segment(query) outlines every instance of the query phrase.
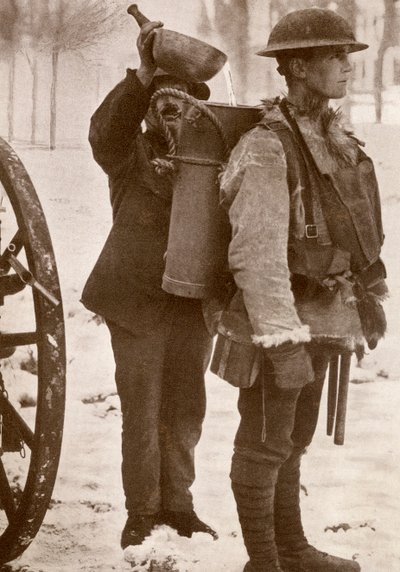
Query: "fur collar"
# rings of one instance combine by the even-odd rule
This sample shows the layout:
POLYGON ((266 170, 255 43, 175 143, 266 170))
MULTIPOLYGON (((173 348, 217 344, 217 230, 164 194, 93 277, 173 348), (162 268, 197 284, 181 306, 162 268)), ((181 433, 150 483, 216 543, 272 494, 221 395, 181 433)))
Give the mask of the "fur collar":
MULTIPOLYGON (((356 165, 358 161, 359 151, 359 146, 365 145, 355 137, 352 131, 345 128, 342 124, 342 114, 339 108, 337 111, 329 107, 322 110, 319 102, 314 98, 309 98, 301 109, 287 101, 288 107, 293 117, 298 120, 300 125, 303 123, 302 119, 308 119, 311 130, 323 137, 329 154, 335 159, 339 167, 352 166, 356 165)), ((271 100, 263 100, 263 120, 267 122, 278 121, 282 122, 289 126, 280 109, 279 104, 282 98, 278 97, 271 100)))

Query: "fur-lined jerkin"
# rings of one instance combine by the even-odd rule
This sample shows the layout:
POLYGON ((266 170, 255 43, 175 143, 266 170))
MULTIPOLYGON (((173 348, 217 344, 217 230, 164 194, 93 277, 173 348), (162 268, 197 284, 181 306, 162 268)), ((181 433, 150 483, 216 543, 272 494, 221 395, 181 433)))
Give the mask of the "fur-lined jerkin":
MULTIPOLYGON (((221 178, 221 202, 228 212, 232 228, 232 238, 229 250, 229 265, 238 289, 227 310, 223 313, 219 328, 220 334, 237 342, 257 344, 267 348, 289 342, 302 342, 311 339, 322 342, 333 342, 343 348, 352 349, 362 340, 363 333, 353 291, 352 246, 332 273, 322 277, 312 295, 299 296, 293 289, 293 272, 288 263, 288 245, 304 236, 305 226, 301 169, 296 169, 294 160, 289 161, 277 130, 290 127, 279 109, 279 99, 265 102, 260 124, 244 135, 233 151, 228 164, 221 178), (323 279, 331 279, 331 288, 324 288, 323 279)), ((330 178, 334 187, 341 186, 339 190, 351 214, 360 251, 359 258, 366 267, 378 259, 383 238, 377 185, 371 161, 360 148, 360 143, 351 132, 342 127, 340 113, 329 109, 318 112, 309 101, 309 107, 300 110, 290 104, 289 109, 297 124, 321 174, 330 178), (363 204, 363 212, 357 212, 357 200, 363 204)), ((313 211, 320 229, 318 241, 326 245, 332 244, 329 229, 319 200, 313 211)))

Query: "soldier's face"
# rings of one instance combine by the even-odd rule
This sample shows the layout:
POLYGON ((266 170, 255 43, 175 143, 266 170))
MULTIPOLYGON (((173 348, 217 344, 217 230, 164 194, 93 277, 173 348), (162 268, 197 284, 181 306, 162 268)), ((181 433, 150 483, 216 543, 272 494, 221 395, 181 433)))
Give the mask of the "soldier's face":
POLYGON ((338 99, 343 98, 346 94, 347 83, 350 77, 351 67, 346 47, 340 47, 336 48, 330 47, 317 49, 311 58, 304 62, 304 82, 309 91, 320 96, 332 99, 338 99))

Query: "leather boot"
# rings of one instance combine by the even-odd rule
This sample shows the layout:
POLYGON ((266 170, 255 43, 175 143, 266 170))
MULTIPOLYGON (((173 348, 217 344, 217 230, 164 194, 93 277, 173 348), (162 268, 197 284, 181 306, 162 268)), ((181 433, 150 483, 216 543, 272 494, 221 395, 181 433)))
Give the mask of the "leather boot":
POLYGON ((199 519, 195 511, 194 510, 187 512, 164 510, 160 512, 158 523, 161 524, 165 524, 176 530, 180 536, 191 538, 194 533, 205 533, 211 535, 215 541, 218 539, 218 534, 208 525, 199 519))
POLYGON ((244 541, 250 560, 245 567, 245 572, 282 572, 278 558, 278 554, 275 542, 274 523, 274 492, 278 468, 268 464, 255 462, 251 459, 241 457, 234 453, 231 476, 232 482, 232 488, 236 502, 238 514, 244 541))
POLYGON ((232 488, 235 498, 244 541, 250 560, 246 565, 244 571, 249 572, 282 572, 279 565, 277 549, 275 544, 273 514, 272 510, 273 504, 273 488, 248 486, 232 482, 232 488))
POLYGON ((340 558, 320 551, 310 545, 305 536, 301 520, 300 499, 300 464, 304 450, 295 449, 292 454, 279 470, 275 493, 275 524, 276 542, 278 550, 280 566, 284 572, 358 572, 362 569, 356 561, 340 558))
MULTIPOLYGON (((243 572, 256 572, 257 569, 253 567, 250 561, 248 561, 245 566, 243 570, 243 572)), ((281 568, 265 568, 265 570, 271 571, 270 570, 275 572, 277 570, 281 571, 281 568)), ((264 568, 262 569, 263 571, 264 569, 264 568)))

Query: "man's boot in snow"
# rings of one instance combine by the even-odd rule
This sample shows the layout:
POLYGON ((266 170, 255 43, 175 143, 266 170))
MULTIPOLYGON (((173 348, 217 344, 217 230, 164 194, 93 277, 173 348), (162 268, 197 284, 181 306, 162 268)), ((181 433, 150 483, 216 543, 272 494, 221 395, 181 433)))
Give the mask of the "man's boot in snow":
POLYGON ((141 545, 148 536, 150 536, 153 529, 157 523, 157 519, 158 515, 154 514, 150 515, 129 515, 121 535, 120 545, 123 550, 129 546, 134 546, 141 545))
POLYGON ((300 464, 304 450, 295 449, 291 456, 280 468, 275 491, 275 524, 276 542, 278 550, 280 566, 284 572, 359 572, 361 568, 357 562, 330 555, 311 546, 306 539, 301 521, 300 498, 300 464))
POLYGON ((167 525, 176 530, 180 536, 191 538, 194 533, 205 533, 211 535, 215 541, 218 539, 218 534, 208 525, 199 519, 194 510, 187 512, 164 510, 159 514, 158 523, 167 525))
MULTIPOLYGON (((248 561, 245 566, 243 570, 243 572, 256 572, 256 568, 253 567, 250 561, 248 561)), ((281 571, 281 568, 266 568, 262 570, 266 570, 274 572, 277 570, 281 571)))
POLYGON ((244 541, 250 560, 244 568, 244 572, 282 572, 278 558, 278 554, 275 542, 274 523, 274 492, 278 468, 266 463, 256 463, 254 460, 239 456, 235 453, 232 463, 232 470, 231 474, 232 488, 236 502, 238 514, 244 541))

